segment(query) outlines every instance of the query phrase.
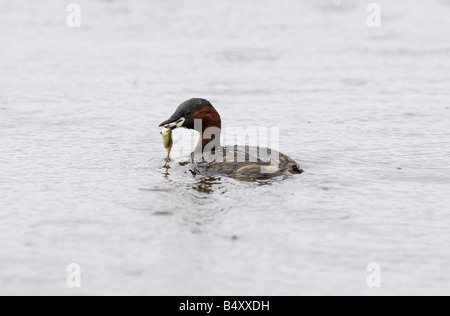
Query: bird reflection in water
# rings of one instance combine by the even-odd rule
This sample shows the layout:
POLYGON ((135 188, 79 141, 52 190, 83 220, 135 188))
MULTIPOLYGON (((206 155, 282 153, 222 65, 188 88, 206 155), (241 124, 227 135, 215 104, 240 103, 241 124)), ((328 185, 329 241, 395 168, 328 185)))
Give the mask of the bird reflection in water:
POLYGON ((217 185, 221 183, 221 178, 215 177, 202 177, 198 179, 198 180, 193 186, 192 188, 197 191, 201 193, 210 194, 214 192, 217 188, 216 184, 217 185))
MULTIPOLYGON (((211 194, 218 188, 217 185, 221 183, 221 177, 212 177, 214 176, 209 177, 199 176, 191 171, 193 176, 197 180, 193 183, 191 183, 193 189, 198 192, 206 194, 211 194)), ((172 183, 171 174, 171 168, 172 170, 171 162, 166 162, 161 168, 162 172, 161 173, 164 178, 172 183)), ((189 164, 188 162, 180 162, 179 165, 183 167, 189 164)))

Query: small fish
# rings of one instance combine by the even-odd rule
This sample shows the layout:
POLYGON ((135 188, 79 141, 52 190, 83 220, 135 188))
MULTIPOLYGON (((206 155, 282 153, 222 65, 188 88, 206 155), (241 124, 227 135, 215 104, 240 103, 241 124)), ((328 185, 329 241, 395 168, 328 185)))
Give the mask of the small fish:
POLYGON ((172 134, 172 130, 170 126, 169 125, 165 125, 162 129, 161 134, 162 134, 164 147, 166 148, 167 152, 167 159, 169 162, 170 158, 170 153, 173 145, 172 134))

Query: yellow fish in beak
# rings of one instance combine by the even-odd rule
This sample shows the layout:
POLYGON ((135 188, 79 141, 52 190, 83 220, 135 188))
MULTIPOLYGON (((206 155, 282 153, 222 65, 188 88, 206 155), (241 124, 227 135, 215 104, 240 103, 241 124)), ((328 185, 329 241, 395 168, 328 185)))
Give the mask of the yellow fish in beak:
POLYGON ((162 133, 164 147, 166 148, 167 152, 167 161, 171 160, 170 159, 170 153, 173 145, 172 134, 172 130, 170 126, 168 125, 166 125, 162 127, 161 135, 162 133))

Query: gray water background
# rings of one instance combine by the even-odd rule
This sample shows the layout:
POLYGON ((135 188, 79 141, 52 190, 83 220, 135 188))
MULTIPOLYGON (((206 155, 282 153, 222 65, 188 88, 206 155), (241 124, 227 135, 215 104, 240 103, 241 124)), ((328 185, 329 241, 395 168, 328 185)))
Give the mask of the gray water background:
POLYGON ((450 207, 450 0, 410 1, 378 1, 382 8, 382 27, 377 29, 366 27, 368 1, 351 0, 279 1, 207 1, 203 0, 129 1, 78 1, 82 9, 82 27, 74 30, 66 27, 66 1, 0 1, 0 294, 83 295, 97 294, 224 295, 314 295, 318 294, 405 295, 450 294, 450 207), (163 168, 165 151, 156 125, 169 116, 180 102, 192 97, 207 97, 221 113, 224 126, 280 127, 280 150, 298 161, 306 174, 264 185, 226 179, 194 178, 186 169, 172 162, 171 169, 163 168), (74 290, 66 286, 68 263, 78 263, 82 269, 82 287, 74 290), (368 263, 381 265, 382 288, 372 289, 366 285, 368 263))

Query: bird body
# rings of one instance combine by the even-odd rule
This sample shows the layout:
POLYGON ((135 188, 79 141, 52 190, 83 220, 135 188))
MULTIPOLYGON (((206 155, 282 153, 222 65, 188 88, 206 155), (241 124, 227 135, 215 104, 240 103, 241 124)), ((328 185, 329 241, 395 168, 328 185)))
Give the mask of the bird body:
POLYGON ((297 163, 287 156, 275 150, 260 147, 238 146, 221 146, 220 140, 221 132, 221 119, 219 114, 209 101, 202 99, 191 99, 181 104, 169 119, 160 124, 160 127, 167 128, 171 131, 181 127, 195 130, 199 132, 200 136, 198 144, 195 150, 191 155, 192 170, 194 174, 207 175, 207 176, 218 175, 223 175, 245 180, 265 179, 285 175, 301 174, 303 171, 297 163))

